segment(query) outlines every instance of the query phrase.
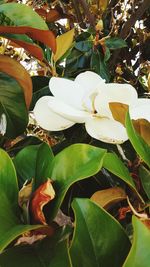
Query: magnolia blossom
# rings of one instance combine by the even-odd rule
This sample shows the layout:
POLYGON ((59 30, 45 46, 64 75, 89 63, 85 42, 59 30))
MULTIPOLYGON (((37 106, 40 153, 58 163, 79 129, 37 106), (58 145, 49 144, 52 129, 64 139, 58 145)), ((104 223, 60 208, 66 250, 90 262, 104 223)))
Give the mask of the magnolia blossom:
POLYGON ((104 80, 100 76, 95 73, 87 70, 86 72, 79 74, 74 81, 63 78, 54 77, 50 79, 49 87, 53 96, 45 96, 39 99, 36 104, 34 110, 34 114, 38 124, 43 128, 50 131, 58 131, 66 129, 77 123, 85 123, 86 130, 91 137, 109 143, 121 144, 128 139, 125 127, 119 122, 114 119, 111 112, 109 104, 116 102, 128 105, 130 110, 130 114, 133 119, 142 118, 150 120, 150 103, 148 99, 138 99, 137 93, 133 86, 126 84, 122 84, 112 83, 106 84, 104 80))

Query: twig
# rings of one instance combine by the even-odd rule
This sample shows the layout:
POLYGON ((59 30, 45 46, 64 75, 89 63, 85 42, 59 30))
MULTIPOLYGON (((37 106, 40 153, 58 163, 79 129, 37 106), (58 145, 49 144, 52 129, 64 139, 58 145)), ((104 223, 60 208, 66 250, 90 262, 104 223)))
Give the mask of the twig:
MULTIPOLYGON (((131 28, 135 25, 136 21, 140 19, 145 12, 150 6, 150 0, 144 0, 143 2, 138 8, 125 23, 122 29, 122 30, 119 35, 120 38, 125 39, 129 36, 131 28)), ((121 50, 119 49, 115 51, 113 55, 112 59, 110 63, 111 68, 113 68, 116 63, 116 61, 119 56, 121 50)))

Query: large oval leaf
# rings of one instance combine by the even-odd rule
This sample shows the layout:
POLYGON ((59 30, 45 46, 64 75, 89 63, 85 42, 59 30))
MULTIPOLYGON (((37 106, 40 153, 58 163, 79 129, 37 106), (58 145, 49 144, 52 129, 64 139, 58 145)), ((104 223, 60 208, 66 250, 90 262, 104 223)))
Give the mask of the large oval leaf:
POLYGON ((14 166, 11 159, 10 158, 6 152, 1 149, 0 150, 0 163, 1 161, 0 168, 0 252, 10 243, 20 235, 30 230, 39 228, 39 225, 27 225, 21 224, 21 220, 19 218, 18 196, 18 187, 16 174, 14 166))
POLYGON ((143 188, 147 195, 150 201, 150 170, 148 170, 145 166, 141 164, 139 168, 139 174, 140 180, 142 184, 143 188))
MULTIPOLYGON (((31 7, 24 4, 12 3, 6 3, 8 4, 4 4, 0 5, 0 13, 2 13, 9 18, 12 23, 16 26, 29 26, 35 28, 37 28, 43 30, 48 30, 48 27, 44 20, 34 11, 31 7)), ((3 24, 2 22, 1 25, 3 24)))
POLYGON ((66 52, 71 46, 73 41, 74 31, 74 29, 71 30, 57 37, 56 40, 57 47, 56 52, 54 56, 54 60, 55 62, 59 60, 66 52))
POLYGON ((108 153, 107 153, 104 159, 103 166, 105 168, 109 171, 123 180, 126 184, 130 186, 130 187, 136 194, 143 203, 144 203, 144 201, 136 189, 134 182, 130 174, 128 169, 115 153, 110 153, 112 152, 108 153))
POLYGON ((7 73, 7 74, 16 79, 21 86, 23 90, 27 107, 29 108, 32 97, 32 82, 31 78, 29 74, 26 70, 20 63, 15 60, 11 58, 6 56, 0 55, 0 71, 3 72, 7 73))
POLYGON ((51 177, 53 181, 54 179, 54 184, 53 184, 56 194, 56 196, 53 202, 51 212, 51 219, 53 219, 57 213, 58 210, 62 202, 67 191, 72 184, 78 181, 89 177, 97 173, 101 168, 103 163, 103 159, 106 153, 106 150, 95 147, 90 145, 84 144, 75 144, 68 147, 62 151, 56 156, 55 157, 52 164, 52 170, 51 177))
POLYGON ((144 223, 134 216, 133 215, 133 219, 134 235, 133 244, 130 251, 128 256, 123 266, 124 267, 149 267, 150 265, 150 251, 149 247, 150 243, 150 231, 148 227, 144 225, 144 223))
POLYGON ((121 226, 114 218, 101 208, 100 208, 94 203, 88 199, 74 199, 72 206, 74 210, 76 219, 75 220, 75 227, 73 239, 71 246, 70 251, 72 262, 74 267, 92 267, 90 266, 99 267, 99 266, 104 267, 108 266, 115 267, 121 267, 128 252, 130 248, 130 242, 126 234, 121 226))
MULTIPOLYGON (((10 203, 12 210, 15 211, 18 209, 18 186, 16 172, 13 164, 11 159, 7 153, 4 150, 0 149, 0 188, 7 197, 10 203)), ((2 202, 2 197, 1 200, 0 202, 2 202)))
POLYGON ((5 114, 7 123, 6 133, 6 137, 13 138, 20 134, 24 132, 28 123, 28 114, 25 102, 23 90, 22 89, 18 82, 11 77, 6 74, 0 72, 0 115, 5 114))
MULTIPOLYGON (((0 205, 0 252, 1 252, 14 240, 19 236, 26 232, 30 231, 31 230, 41 228, 41 225, 27 225, 21 224, 21 222, 13 211, 12 208, 12 204, 10 203, 9 196, 7 196, 0 188, 0 194, 1 198, 0 205)), ((8 183, 7 186, 9 187, 8 183)))
POLYGON ((53 33, 49 30, 44 30, 32 28, 33 27, 22 26, 18 27, 20 26, 0 26, 0 33, 4 34, 6 36, 11 38, 11 35, 8 34, 25 34, 29 36, 31 38, 38 41, 43 43, 52 49, 53 52, 57 51, 56 50, 56 41, 53 33))
POLYGON ((50 176, 51 170, 51 166, 53 158, 54 157, 52 152, 50 148, 46 143, 43 143, 39 145, 33 145, 26 147, 20 151, 14 159, 14 163, 16 168, 19 179, 20 179, 19 184, 22 185, 26 180, 30 180, 34 177, 34 181, 33 188, 34 190, 47 180, 47 178, 51 178, 50 176))
POLYGON ((59 241, 58 236, 57 238, 45 239, 38 243, 34 245, 30 246, 29 245, 19 246, 7 250, 0 255, 0 266, 3 267, 28 267, 26 266, 35 267, 70 267, 72 266, 70 260, 69 254, 67 246, 67 240, 65 239, 60 239, 59 241))

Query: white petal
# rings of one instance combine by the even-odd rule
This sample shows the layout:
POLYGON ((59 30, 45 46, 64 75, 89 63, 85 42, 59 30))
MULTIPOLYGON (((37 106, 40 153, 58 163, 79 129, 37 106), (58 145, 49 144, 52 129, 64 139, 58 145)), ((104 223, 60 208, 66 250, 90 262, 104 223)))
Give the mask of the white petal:
POLYGON ((109 83, 111 84, 106 84, 99 89, 99 93, 95 99, 95 108, 100 115, 107 116, 111 118, 111 112, 109 108, 109 103, 113 102, 117 102, 129 105, 136 105, 137 99, 137 93, 134 87, 128 84, 123 84, 109 83))
POLYGON ((139 119, 145 119, 149 121, 150 123, 150 102, 148 106, 148 104, 146 105, 140 105, 133 108, 130 108, 129 110, 131 118, 132 119, 136 119, 134 120, 139 119))
POLYGON ((37 122, 42 128, 51 131, 58 131, 66 129, 74 125, 74 122, 67 120, 57 114, 49 109, 48 104, 51 98, 50 96, 44 96, 38 100, 35 106, 33 111, 37 122))
POLYGON ((50 90, 55 97, 65 103, 81 110, 82 110, 82 99, 85 93, 85 88, 81 85, 70 80, 64 78, 60 78, 52 77, 50 80, 49 84, 50 90))
POLYGON ((122 124, 114 120, 109 119, 105 118, 95 118, 88 120, 85 125, 87 131, 90 136, 103 142, 115 144, 120 144, 128 140, 128 136, 127 135, 126 130, 122 124))
POLYGON ((48 105, 51 110, 56 113, 60 115, 66 119, 67 119, 76 123, 83 123, 90 117, 90 113, 82 111, 79 110, 66 104, 54 97, 51 97, 50 96, 48 105))
POLYGON ((93 90, 95 90, 98 86, 101 83, 105 83, 105 81, 97 74, 91 71, 86 71, 80 74, 75 78, 75 82, 76 82, 86 89, 86 92, 93 90))

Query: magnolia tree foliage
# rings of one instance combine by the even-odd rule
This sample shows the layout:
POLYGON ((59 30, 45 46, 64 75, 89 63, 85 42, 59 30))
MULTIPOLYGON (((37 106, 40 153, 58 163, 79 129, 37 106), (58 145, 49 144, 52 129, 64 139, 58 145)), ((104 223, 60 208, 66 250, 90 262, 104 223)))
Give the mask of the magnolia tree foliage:
POLYGON ((149 60, 150 26, 149 22, 150 14, 150 0, 104 0, 96 1, 92 0, 30 1, 18 1, 0 0, 0 7, 0 129, 0 267, 34 266, 59 267, 99 266, 112 267, 149 267, 149 261, 150 253, 149 249, 150 235, 149 223, 150 179, 150 104, 149 93, 150 87, 149 60))

